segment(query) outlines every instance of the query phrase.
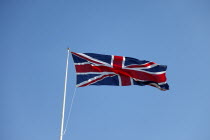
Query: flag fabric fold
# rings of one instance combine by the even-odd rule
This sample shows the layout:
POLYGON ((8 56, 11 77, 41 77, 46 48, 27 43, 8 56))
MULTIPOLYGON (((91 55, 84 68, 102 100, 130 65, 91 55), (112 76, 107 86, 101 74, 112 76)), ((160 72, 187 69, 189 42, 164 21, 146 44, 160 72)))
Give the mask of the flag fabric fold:
POLYGON ((153 86, 165 91, 165 90, 169 90, 169 86, 166 82, 166 72, 167 66, 157 64, 157 63, 144 60, 139 60, 134 58, 121 56, 109 55, 90 53, 79 53, 71 52, 73 58, 77 76, 77 87, 82 87, 90 85, 104 85, 123 86, 138 85, 142 86, 147 85, 153 86))

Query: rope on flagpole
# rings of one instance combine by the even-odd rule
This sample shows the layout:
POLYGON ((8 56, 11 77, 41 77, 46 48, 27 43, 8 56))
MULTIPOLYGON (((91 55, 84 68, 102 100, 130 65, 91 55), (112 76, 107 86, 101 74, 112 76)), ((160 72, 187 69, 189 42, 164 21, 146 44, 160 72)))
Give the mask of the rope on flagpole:
POLYGON ((66 123, 63 135, 65 135, 67 128, 70 118, 71 114, 74 101, 76 93, 76 91, 77 87, 75 86, 74 92, 72 98, 69 111, 66 123))

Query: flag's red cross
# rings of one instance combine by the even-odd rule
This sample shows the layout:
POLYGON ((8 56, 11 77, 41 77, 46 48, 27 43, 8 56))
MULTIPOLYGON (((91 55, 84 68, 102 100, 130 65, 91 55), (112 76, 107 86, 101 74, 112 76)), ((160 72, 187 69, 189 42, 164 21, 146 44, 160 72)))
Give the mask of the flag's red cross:
POLYGON ((75 64, 76 70, 78 74, 80 73, 82 74, 87 73, 95 73, 100 74, 102 75, 95 78, 80 85, 78 86, 81 87, 86 86, 97 82, 107 77, 111 77, 117 75, 118 75, 120 84, 121 86, 125 86, 132 85, 132 81, 133 79, 137 81, 152 81, 158 83, 166 82, 165 73, 157 74, 150 74, 144 71, 140 70, 136 70, 136 69, 141 68, 146 68, 149 66, 156 64, 157 63, 151 62, 149 62, 145 64, 139 65, 132 65, 124 66, 125 57, 119 56, 112 56, 112 63, 111 65, 107 63, 90 57, 83 54, 80 54, 72 52, 72 54, 76 55, 77 56, 90 62, 91 63, 83 63, 75 64), (103 73, 105 73, 106 74, 101 74, 103 73))
POLYGON ((132 80, 129 76, 128 74, 123 71, 123 57, 121 56, 114 56, 113 63, 113 70, 112 68, 113 72, 114 72, 119 75, 119 77, 121 81, 121 85, 124 86, 131 85, 131 80, 132 80))

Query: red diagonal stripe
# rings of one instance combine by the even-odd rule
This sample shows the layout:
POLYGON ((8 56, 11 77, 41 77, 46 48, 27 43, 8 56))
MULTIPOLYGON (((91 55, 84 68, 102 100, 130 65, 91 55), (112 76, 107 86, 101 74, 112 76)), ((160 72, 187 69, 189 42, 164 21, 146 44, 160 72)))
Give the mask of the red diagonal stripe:
POLYGON ((105 66, 94 66, 90 64, 87 64, 83 65, 75 65, 76 71, 77 73, 81 73, 82 71, 82 73, 87 72, 113 72, 113 69, 109 67, 105 66))

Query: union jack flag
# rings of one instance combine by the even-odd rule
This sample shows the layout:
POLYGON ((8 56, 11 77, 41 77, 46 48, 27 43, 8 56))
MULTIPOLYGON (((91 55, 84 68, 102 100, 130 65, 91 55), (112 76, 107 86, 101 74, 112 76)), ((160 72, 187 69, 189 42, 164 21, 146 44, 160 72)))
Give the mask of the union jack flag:
POLYGON ((82 87, 90 85, 110 85, 121 86, 138 85, 142 86, 147 85, 153 86, 158 88, 161 90, 169 90, 169 86, 166 82, 166 72, 167 66, 157 64, 157 63, 144 60, 139 60, 134 58, 121 56, 109 55, 90 53, 79 53, 71 52, 73 58, 77 76, 77 87, 82 87))

